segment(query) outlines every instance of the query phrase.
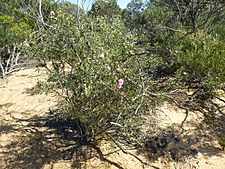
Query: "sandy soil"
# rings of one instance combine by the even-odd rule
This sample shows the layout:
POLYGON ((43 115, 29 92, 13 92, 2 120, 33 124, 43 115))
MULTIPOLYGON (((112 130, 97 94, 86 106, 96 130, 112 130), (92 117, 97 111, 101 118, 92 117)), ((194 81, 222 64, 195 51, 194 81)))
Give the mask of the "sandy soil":
MULTIPOLYGON (((56 100, 52 95, 36 94, 32 89, 40 78, 40 81, 46 77, 46 72, 42 69, 38 70, 34 68, 17 72, 0 81, 0 169, 69 169, 78 166, 72 152, 66 150, 66 145, 56 134, 54 130, 41 125, 49 108, 56 106, 56 100)), ((127 169, 158 168, 162 169, 166 168, 177 169, 225 169, 225 155, 221 150, 216 138, 220 131, 224 129, 224 121, 218 121, 224 117, 224 110, 222 107, 220 114, 210 127, 202 123, 203 118, 202 114, 195 112, 189 112, 186 120, 183 126, 183 131, 181 135, 184 139, 188 139, 195 142, 191 145, 197 148, 199 152, 194 158, 188 158, 182 162, 173 162, 162 158, 155 162, 150 162, 141 154, 131 147, 124 147, 128 153, 125 153, 120 150, 112 143, 102 143, 102 151, 105 158, 109 160, 111 164, 98 158, 94 157, 87 160, 82 164, 80 168, 95 168, 104 169, 122 168, 127 169)), ((158 111, 161 122, 160 127, 166 128, 180 129, 180 125, 184 119, 186 115, 184 110, 178 109, 166 102, 158 111)), ((88 155, 82 153, 75 158, 87 156, 88 155)))

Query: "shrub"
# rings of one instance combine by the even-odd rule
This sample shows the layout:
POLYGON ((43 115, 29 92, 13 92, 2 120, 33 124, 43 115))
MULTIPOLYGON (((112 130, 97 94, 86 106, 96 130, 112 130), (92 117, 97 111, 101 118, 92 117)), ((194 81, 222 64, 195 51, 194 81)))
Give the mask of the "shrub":
POLYGON ((25 41, 28 36, 29 33, 30 35, 31 30, 30 26, 22 19, 19 20, 13 16, 7 15, 0 15, 0 24, 1 22, 0 29, 0 77, 3 77, 11 72, 15 67, 20 58, 20 53, 19 46, 25 41))
POLYGON ((199 31, 191 35, 187 36, 173 49, 173 53, 176 59, 176 64, 181 65, 181 75, 186 77, 192 80, 196 80, 197 79, 199 83, 203 86, 207 88, 212 88, 216 89, 219 85, 225 82, 225 74, 224 70, 225 64, 225 57, 224 59, 225 51, 225 45, 220 39, 215 36, 210 35, 203 31, 199 31))
POLYGON ((118 17, 109 22, 102 17, 92 18, 83 18, 79 21, 59 11, 52 19, 49 29, 43 29, 33 37, 33 42, 27 50, 35 57, 40 57, 47 61, 51 61, 52 65, 47 83, 47 87, 55 92, 59 96, 62 110, 65 116, 72 118, 79 119, 85 127, 85 135, 89 138, 95 138, 103 132, 109 130, 118 131, 112 133, 117 134, 121 132, 125 133, 132 130, 131 126, 137 130, 144 113, 149 113, 149 110, 152 105, 152 100, 145 92, 148 81, 141 73, 141 64, 145 62, 145 57, 141 58, 130 56, 127 51, 132 50, 134 41, 133 36, 130 32, 126 32, 124 25, 118 17))

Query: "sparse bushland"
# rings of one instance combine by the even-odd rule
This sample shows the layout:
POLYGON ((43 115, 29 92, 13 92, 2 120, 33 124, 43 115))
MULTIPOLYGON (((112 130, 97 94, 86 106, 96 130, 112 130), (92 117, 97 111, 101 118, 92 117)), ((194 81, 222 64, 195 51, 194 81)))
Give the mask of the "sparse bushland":
MULTIPOLYGON (((9 17, 5 14, 0 19, 4 21, 0 29, 3 40, 11 40, 10 45, 15 48, 14 39, 18 40, 22 44, 28 38, 26 46, 20 51, 32 58, 38 58, 50 63, 48 68, 49 74, 47 82, 38 84, 45 91, 50 91, 56 94, 59 99, 60 116, 76 121, 80 130, 79 135, 81 143, 96 142, 106 137, 111 139, 128 138, 143 147, 146 135, 141 130, 147 116, 151 114, 158 103, 164 99, 172 100, 179 107, 183 107, 177 103, 171 93, 185 86, 192 89, 199 94, 198 99, 202 102, 212 100, 216 95, 216 91, 222 88, 225 82, 224 59, 225 52, 224 47, 224 30, 223 23, 224 13, 224 3, 220 1, 180 1, 150 1, 146 4, 139 1, 132 1, 122 13, 115 1, 96 1, 89 12, 82 10, 78 6, 68 3, 61 3, 57 4, 47 1, 35 1, 34 6, 30 6, 29 20, 23 19, 16 22, 13 15, 9 17), (36 10, 45 6, 41 4, 47 4, 46 9, 36 10), (36 13, 39 17, 31 19, 34 14, 36 13), (53 4, 52 8, 47 6, 53 4)), ((6 45, 7 43, 0 40, 0 44, 6 45)), ((154 125, 148 125, 149 129, 154 128, 154 125)), ((190 110, 186 106, 184 110, 190 110)))

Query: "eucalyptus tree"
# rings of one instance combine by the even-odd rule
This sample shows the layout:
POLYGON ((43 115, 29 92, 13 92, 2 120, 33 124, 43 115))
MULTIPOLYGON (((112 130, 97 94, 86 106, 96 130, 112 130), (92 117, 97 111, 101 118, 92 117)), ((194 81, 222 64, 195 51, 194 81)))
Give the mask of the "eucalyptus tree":
POLYGON ((101 16, 109 18, 113 18, 119 15, 121 15, 121 10, 118 4, 117 5, 117 0, 96 0, 92 5, 91 10, 90 8, 89 14, 95 17, 100 16, 101 16))
POLYGON ((216 22, 216 21, 221 19, 220 16, 224 13, 225 7, 225 1, 223 0, 175 0, 169 1, 171 0, 163 0, 157 1, 159 0, 152 0, 154 1, 149 1, 149 4, 153 4, 156 6, 166 6, 170 8, 174 11, 174 13, 177 18, 182 24, 184 26, 185 26, 191 30, 192 32, 198 29, 204 28, 209 26, 212 23, 216 22))

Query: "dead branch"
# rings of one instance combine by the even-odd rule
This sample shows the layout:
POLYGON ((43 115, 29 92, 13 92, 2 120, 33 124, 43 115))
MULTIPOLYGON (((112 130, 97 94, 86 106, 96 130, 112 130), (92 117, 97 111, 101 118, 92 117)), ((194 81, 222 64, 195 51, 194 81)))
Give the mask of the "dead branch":
POLYGON ((87 146, 89 146, 95 150, 96 150, 96 151, 99 156, 100 160, 108 163, 118 168, 119 169, 125 169, 117 163, 106 158, 105 158, 103 153, 102 153, 101 149, 94 144, 92 143, 88 143, 87 146))
POLYGON ((4 79, 4 75, 5 76, 11 73, 12 73, 18 64, 18 61, 20 58, 21 53, 18 51, 17 47, 14 46, 12 50, 10 50, 10 48, 6 46, 4 47, 2 47, 0 53, 0 62, 1 74, 3 75, 1 75, 4 79), (6 64, 5 62, 4 64, 5 60, 3 60, 3 56, 2 52, 5 48, 6 49, 9 56, 6 60, 6 64))
POLYGON ((225 100, 221 98, 220 99, 217 95, 215 98, 223 102, 224 104, 225 102, 225 100))

